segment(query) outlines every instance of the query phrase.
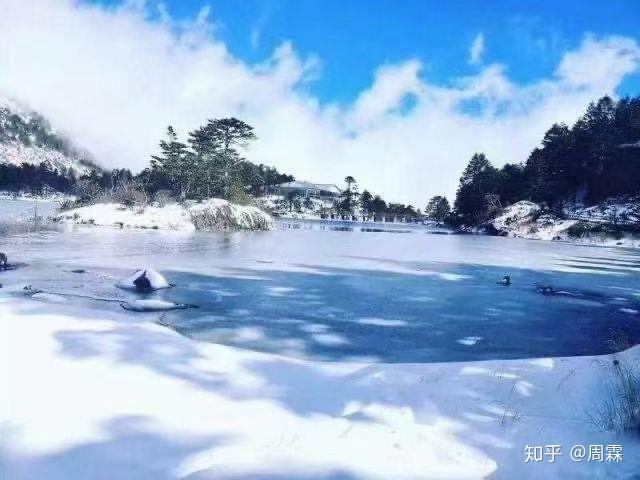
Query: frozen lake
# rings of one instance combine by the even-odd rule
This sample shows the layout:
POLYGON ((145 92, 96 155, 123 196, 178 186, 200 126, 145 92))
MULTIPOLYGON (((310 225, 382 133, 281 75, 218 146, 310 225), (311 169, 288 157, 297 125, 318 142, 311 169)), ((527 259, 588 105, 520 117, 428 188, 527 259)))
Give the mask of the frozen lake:
MULTIPOLYGON (((573 244, 477 236, 427 234, 422 227, 397 225, 369 228, 353 225, 281 221, 279 230, 267 232, 193 233, 149 231, 128 231, 95 227, 77 227, 63 231, 13 234, 0 236, 0 251, 5 251, 13 261, 27 263, 26 267, 0 274, 0 280, 7 287, 24 282, 43 290, 126 300, 136 295, 114 288, 115 281, 128 275, 136 268, 149 266, 161 271, 176 287, 154 293, 150 297, 200 305, 199 309, 163 313, 161 322, 192 338, 292 356, 328 360, 371 360, 389 362, 431 362, 602 354, 640 342, 640 253, 632 250, 579 246, 573 244), (544 296, 534 288, 534 282, 551 285, 565 293, 544 296), (495 284, 507 272, 514 282, 509 288, 495 284)), ((120 309, 119 304, 74 297, 69 301, 103 309, 120 309)), ((159 320, 159 313, 130 313, 134 316, 159 320)), ((42 308, 54 311, 56 305, 43 303, 42 308)), ((10 288, 2 289, 0 295, 10 295, 10 288)))

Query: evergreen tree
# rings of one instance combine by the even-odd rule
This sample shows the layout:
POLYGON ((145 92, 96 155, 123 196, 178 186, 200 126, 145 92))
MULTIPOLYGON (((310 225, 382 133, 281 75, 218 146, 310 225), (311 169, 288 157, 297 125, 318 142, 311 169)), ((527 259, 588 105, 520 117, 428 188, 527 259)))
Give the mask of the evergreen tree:
POLYGON ((347 176, 344 180, 348 187, 342 192, 342 198, 338 205, 338 210, 344 215, 349 215, 353 214, 354 209, 356 205, 356 200, 355 200, 358 195, 356 188, 356 179, 352 176, 347 176))
POLYGON ((371 207, 373 211, 376 216, 380 216, 385 215, 387 211, 387 207, 386 203, 379 195, 375 195, 371 203, 371 207))
POLYGON ((360 202, 362 210, 368 215, 372 215, 374 212, 374 206, 373 202, 374 198, 372 194, 367 190, 365 189, 362 193, 360 197, 360 202))
POLYGON ((209 120, 206 125, 190 133, 189 141, 195 154, 195 161, 197 169, 204 175, 201 184, 203 196, 219 195, 225 198, 229 198, 230 192, 235 188, 243 188, 251 183, 251 179, 243 178, 243 172, 242 165, 245 160, 241 153, 256 136, 251 126, 242 121, 232 117, 230 118, 209 120))
POLYGON ((610 97, 606 96, 596 102, 589 105, 586 112, 576 123, 572 131, 575 138, 576 155, 582 163, 585 174, 585 178, 590 200, 596 202, 605 198, 610 192, 607 182, 606 173, 607 168, 613 161, 618 152, 618 147, 622 139, 616 124, 616 105, 610 97))
POLYGON ((167 126, 167 140, 161 140, 160 143, 161 154, 157 156, 152 156, 151 166, 152 172, 157 177, 164 178, 165 182, 159 181, 158 187, 169 189, 174 195, 182 199, 189 195, 192 191, 195 185, 197 179, 194 170, 194 165, 190 165, 190 161, 193 157, 188 150, 186 145, 178 141, 177 135, 172 126, 167 126))
POLYGON ((446 221, 449 217, 451 213, 451 209, 448 200, 443 196, 438 195, 431 198, 427 205, 425 209, 425 214, 428 219, 433 220, 438 222, 442 222, 446 221))
POLYGON ((577 160, 575 153, 575 142, 574 137, 567 126, 563 124, 554 124, 546 133, 542 143, 543 148, 534 150, 527 161, 527 169, 530 176, 532 198, 536 201, 552 205, 574 194, 583 182, 583 169, 577 160))
POLYGON ((455 204, 455 210, 462 217, 462 221, 469 225, 480 223, 487 219, 488 209, 487 196, 497 194, 499 183, 499 176, 498 172, 491 164, 483 153, 475 153, 462 174, 456 195, 455 204))

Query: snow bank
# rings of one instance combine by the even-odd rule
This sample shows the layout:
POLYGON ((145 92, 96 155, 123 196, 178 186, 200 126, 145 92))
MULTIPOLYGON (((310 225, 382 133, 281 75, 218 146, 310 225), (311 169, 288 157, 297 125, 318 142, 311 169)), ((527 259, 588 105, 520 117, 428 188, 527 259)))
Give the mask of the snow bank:
POLYGON ((221 199, 211 199, 201 202, 189 202, 182 204, 171 204, 164 206, 127 207, 116 203, 99 203, 62 212, 55 217, 58 222, 74 224, 87 224, 133 228, 173 230, 265 230, 271 228, 272 221, 270 216, 256 207, 237 205, 221 199))
POLYGON ((267 230, 271 228, 272 221, 270 216, 258 208, 253 206, 242 206, 220 199, 210 199, 200 203, 195 203, 190 205, 188 209, 191 221, 197 230, 267 230))
POLYGON ((199 343, 125 312, 94 310, 62 305, 47 308, 25 299, 0 298, 0 425, 4 426, 0 462, 4 476, 15 480, 87 478, 100 471, 104 478, 131 479, 191 478, 196 479, 311 478, 406 479, 439 478, 630 478, 640 470, 639 440, 596 430, 587 417, 606 395, 606 380, 614 357, 628 366, 640 362, 640 346, 613 356, 428 364, 359 364, 301 361, 214 344, 199 343), (623 462, 574 462, 568 452, 575 445, 623 445, 623 462), (536 463, 524 463, 525 446, 561 445, 563 455, 536 463))
POLYGON ((610 246, 640 247, 640 236, 628 232, 614 231, 613 225, 616 218, 622 224, 626 223, 640 222, 640 199, 611 199, 598 205, 587 207, 574 205, 565 207, 564 214, 571 219, 563 219, 551 213, 542 213, 541 207, 533 202, 521 201, 503 209, 489 224, 498 235, 523 238, 546 240, 568 240, 580 243, 610 246))
POLYGON ((490 223, 500 235, 525 238, 548 240, 561 238, 566 240, 567 236, 566 230, 577 221, 572 220, 563 220, 549 213, 541 214, 542 210, 540 206, 530 201, 520 201, 506 208, 497 216, 490 223))

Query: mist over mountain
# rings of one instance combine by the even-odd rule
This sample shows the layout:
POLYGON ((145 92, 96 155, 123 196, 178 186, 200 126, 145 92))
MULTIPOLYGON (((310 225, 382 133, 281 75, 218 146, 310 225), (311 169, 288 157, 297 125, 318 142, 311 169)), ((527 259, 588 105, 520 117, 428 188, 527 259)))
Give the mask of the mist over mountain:
POLYGON ((77 147, 72 141, 56 131, 44 116, 14 100, 0 97, 0 189, 12 191, 29 191, 42 194, 42 190, 69 191, 80 177, 102 170, 92 159, 90 153, 77 147))

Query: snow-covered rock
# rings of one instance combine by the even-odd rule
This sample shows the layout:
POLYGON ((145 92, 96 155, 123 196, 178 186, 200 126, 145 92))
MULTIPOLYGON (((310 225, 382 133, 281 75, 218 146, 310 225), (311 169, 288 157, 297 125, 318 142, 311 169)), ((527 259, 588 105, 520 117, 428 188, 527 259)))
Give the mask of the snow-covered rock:
POLYGON ((78 208, 62 212, 56 216, 55 220, 61 223, 78 224, 87 224, 133 228, 175 230, 209 230, 213 231, 226 230, 266 230, 272 228, 272 218, 257 207, 237 205, 222 199, 210 199, 200 202, 187 202, 183 204, 171 204, 164 206, 127 207, 117 203, 101 203, 78 208))
POLYGON ((272 220, 270 216, 258 208, 253 206, 247 206, 235 204, 226 200, 213 198, 199 203, 192 203, 187 207, 189 216, 191 222, 197 230, 269 230, 272 226, 272 220))
POLYGON ((640 200, 636 199, 611 199, 594 206, 579 206, 573 205, 564 207, 564 216, 570 218, 562 218, 550 212, 544 212, 540 206, 530 201, 521 201, 505 208, 489 224, 490 228, 499 235, 513 237, 546 240, 570 240, 583 243, 616 246, 635 247, 640 246, 640 237, 629 231, 624 231, 624 225, 632 224, 640 222, 640 200))
POLYGON ((151 268, 146 268, 148 269, 139 270, 129 277, 118 282, 117 285, 120 288, 130 290, 139 290, 135 283, 138 279, 144 276, 148 280, 149 284, 148 290, 157 290, 167 288, 171 286, 167 280, 158 272, 151 268))
POLYGON ((506 208, 492 221, 492 225, 499 231, 507 231, 516 225, 531 221, 534 215, 538 214, 541 210, 540 206, 532 202, 526 201, 520 201, 506 208))
POLYGON ((548 213, 542 213, 542 209, 538 204, 528 201, 520 201, 502 210, 502 212, 489 223, 500 235, 515 237, 550 240, 560 238, 567 238, 567 229, 577 221, 573 220, 563 220, 552 214, 548 213))

